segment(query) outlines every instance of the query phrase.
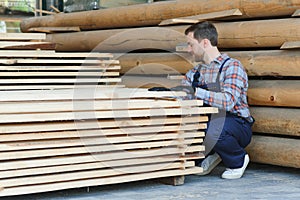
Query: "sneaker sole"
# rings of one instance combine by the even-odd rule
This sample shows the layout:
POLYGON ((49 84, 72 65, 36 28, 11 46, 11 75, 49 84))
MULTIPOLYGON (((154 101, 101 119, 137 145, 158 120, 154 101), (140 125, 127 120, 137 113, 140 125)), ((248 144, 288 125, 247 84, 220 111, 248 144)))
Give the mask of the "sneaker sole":
POLYGON ((208 170, 204 171, 201 173, 194 174, 197 175, 201 176, 209 174, 218 164, 222 161, 220 157, 215 161, 217 162, 213 162, 215 163, 209 167, 208 170))

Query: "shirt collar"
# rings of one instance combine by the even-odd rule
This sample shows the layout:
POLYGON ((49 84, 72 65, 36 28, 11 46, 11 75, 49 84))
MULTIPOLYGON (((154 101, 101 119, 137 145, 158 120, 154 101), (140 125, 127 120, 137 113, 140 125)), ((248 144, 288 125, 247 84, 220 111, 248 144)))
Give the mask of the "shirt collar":
POLYGON ((229 57, 228 55, 224 53, 225 54, 222 54, 213 60, 213 62, 218 63, 220 66, 224 61, 225 60, 229 57))

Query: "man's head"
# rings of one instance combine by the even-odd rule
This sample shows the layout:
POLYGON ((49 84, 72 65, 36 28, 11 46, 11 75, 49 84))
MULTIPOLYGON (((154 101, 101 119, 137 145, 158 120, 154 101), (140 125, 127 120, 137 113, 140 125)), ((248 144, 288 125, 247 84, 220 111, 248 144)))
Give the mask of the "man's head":
POLYGON ((196 61, 203 61, 205 55, 212 47, 216 47, 218 43, 218 34, 216 29, 214 25, 208 22, 201 22, 194 24, 185 30, 185 35, 187 36, 187 40, 189 47, 189 52, 193 54, 195 58, 196 61))

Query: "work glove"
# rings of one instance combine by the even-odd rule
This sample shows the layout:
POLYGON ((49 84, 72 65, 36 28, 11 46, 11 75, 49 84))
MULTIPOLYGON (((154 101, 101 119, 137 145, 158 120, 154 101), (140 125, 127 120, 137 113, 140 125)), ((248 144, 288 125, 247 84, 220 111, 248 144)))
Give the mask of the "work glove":
POLYGON ((195 89, 193 87, 189 86, 180 85, 172 88, 171 87, 171 91, 181 91, 185 92, 190 95, 194 95, 195 91, 195 89))
POLYGON ((153 88, 149 88, 148 91, 171 91, 171 89, 164 87, 151 87, 153 88))

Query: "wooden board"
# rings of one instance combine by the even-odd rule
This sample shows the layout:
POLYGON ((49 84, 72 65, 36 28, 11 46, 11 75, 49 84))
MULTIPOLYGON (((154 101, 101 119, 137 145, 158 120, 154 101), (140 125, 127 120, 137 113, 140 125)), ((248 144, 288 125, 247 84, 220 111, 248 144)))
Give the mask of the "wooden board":
POLYGON ((0 33, 0 41, 11 40, 11 41, 14 40, 45 40, 46 38, 46 34, 42 33, 0 33))
POLYGON ((77 32, 81 31, 80 28, 81 27, 75 26, 73 27, 37 27, 31 28, 27 31, 30 32, 36 32, 47 33, 64 32, 77 32))
POLYGON ((300 41, 289 41, 291 42, 286 42, 279 48, 282 49, 299 49, 300 47, 300 41))
POLYGON ((300 15, 300 9, 298 9, 293 13, 292 17, 299 17, 300 15))
POLYGON ((103 119, 99 120, 85 121, 76 121, 56 122, 50 123, 52 122, 42 123, 25 123, 19 124, 16 127, 15 124, 2 124, 0 127, 0 131, 2 134, 9 133, 25 133, 36 132, 57 131, 82 130, 102 128, 107 128, 118 127, 123 128, 128 126, 132 127, 136 127, 154 125, 160 125, 160 126, 164 125, 177 124, 179 123, 188 124, 196 122, 208 122, 208 116, 201 116, 197 116, 173 117, 151 117, 150 119, 146 118, 133 118, 129 121, 120 121, 103 119))
POLYGON ((219 20, 219 19, 231 17, 236 16, 241 16, 242 14, 242 12, 238 9, 229 9, 231 10, 227 10, 209 13, 197 15, 190 16, 178 18, 168 19, 161 22, 160 23, 159 25, 161 26, 165 25, 169 25, 185 23, 196 23, 202 21, 215 19, 213 20, 219 20))

